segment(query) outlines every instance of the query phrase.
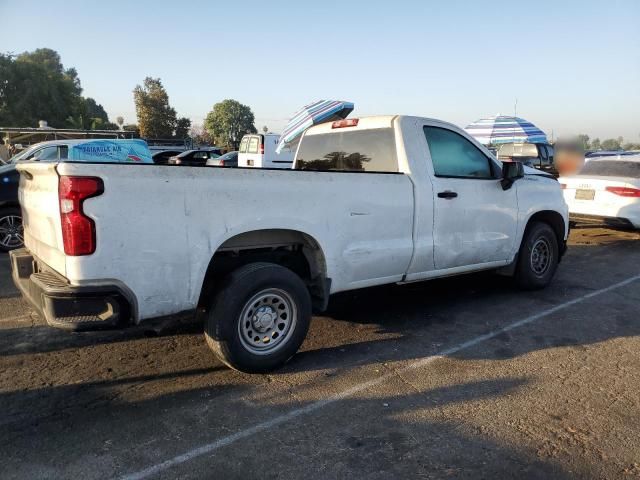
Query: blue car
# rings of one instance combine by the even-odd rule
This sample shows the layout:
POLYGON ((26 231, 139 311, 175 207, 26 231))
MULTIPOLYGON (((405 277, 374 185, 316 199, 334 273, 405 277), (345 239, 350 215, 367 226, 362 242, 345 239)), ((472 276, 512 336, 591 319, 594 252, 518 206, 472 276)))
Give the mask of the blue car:
POLYGON ((15 165, 20 162, 37 161, 44 162, 75 161, 109 163, 145 163, 154 164, 146 142, 138 139, 88 140, 57 140, 38 143, 24 150, 10 159, 6 165, 0 165, 0 251, 7 251, 22 247, 24 243, 21 211, 18 199, 19 174, 15 165))

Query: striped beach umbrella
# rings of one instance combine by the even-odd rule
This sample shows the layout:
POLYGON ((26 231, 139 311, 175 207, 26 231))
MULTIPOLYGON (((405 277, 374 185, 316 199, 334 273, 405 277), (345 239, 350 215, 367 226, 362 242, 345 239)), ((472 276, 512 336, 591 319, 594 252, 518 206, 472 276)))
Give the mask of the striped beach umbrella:
POLYGON ((546 134, 532 123, 522 118, 514 116, 497 115, 478 120, 464 128, 466 131, 484 145, 517 142, 540 143, 547 143, 546 134))
POLYGON ((297 112, 292 117, 280 137, 276 150, 278 154, 286 144, 291 144, 308 128, 317 124, 346 118, 354 110, 354 104, 350 102, 329 100, 320 100, 307 105, 297 112))

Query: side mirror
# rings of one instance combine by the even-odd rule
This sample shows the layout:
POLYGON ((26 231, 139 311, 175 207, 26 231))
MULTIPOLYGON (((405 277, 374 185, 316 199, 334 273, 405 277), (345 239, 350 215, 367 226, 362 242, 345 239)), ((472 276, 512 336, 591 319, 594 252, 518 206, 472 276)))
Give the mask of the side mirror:
POLYGON ((504 162, 502 169, 502 177, 501 184, 504 191, 510 189, 513 184, 516 180, 524 177, 524 165, 520 162, 504 162))

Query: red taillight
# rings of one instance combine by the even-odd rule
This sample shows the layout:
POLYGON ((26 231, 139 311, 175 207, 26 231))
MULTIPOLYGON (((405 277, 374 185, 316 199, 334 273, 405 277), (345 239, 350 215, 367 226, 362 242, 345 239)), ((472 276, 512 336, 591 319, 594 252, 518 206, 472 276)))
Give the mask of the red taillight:
POLYGON ((332 122, 332 129, 348 127, 353 127, 358 125, 359 119, 356 118, 352 119, 346 119, 332 122))
POLYGON ((260 144, 259 152, 260 154, 264 154, 264 144, 260 144))
POLYGON ((224 160, 220 160, 219 162, 219 166, 224 166, 224 160))
POLYGON ((95 177, 83 177, 61 176, 59 180, 59 199, 63 241, 65 254, 72 256, 88 255, 94 253, 96 245, 95 223, 89 218, 83 213, 83 201, 102 194, 104 190, 102 179, 95 177))
POLYGON ((623 187, 614 187, 608 186, 610 187, 606 187, 606 191, 610 192, 623 197, 629 197, 640 198, 640 189, 635 188, 623 187))
POLYGON ((567 184, 563 183, 560 183, 561 189, 563 189, 563 190, 567 188, 567 184))

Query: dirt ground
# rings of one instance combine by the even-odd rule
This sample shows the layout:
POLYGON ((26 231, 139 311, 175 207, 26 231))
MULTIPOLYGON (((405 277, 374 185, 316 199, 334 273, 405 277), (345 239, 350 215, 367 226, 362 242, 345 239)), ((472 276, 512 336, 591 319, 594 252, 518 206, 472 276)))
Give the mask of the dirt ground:
POLYGON ((577 227, 572 231, 569 250, 551 287, 541 292, 521 292, 506 278, 487 273, 423 283, 367 289, 333 297, 326 316, 315 317, 301 353, 281 370, 269 375, 246 375, 228 369, 217 362, 204 343, 200 328, 193 324, 157 336, 143 330, 74 334, 49 328, 20 299, 11 284, 6 256, 0 257, 0 479, 47 478, 219 478, 223 479, 336 478, 516 478, 521 479, 640 478, 640 234, 594 227, 577 227))

